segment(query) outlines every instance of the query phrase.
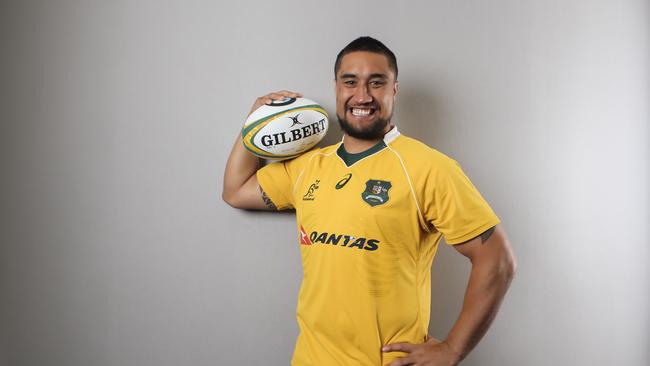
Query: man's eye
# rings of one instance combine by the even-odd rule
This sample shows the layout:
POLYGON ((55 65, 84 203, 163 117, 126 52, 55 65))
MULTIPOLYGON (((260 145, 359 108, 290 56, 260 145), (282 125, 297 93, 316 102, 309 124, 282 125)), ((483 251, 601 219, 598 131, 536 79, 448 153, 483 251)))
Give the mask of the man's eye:
POLYGON ((344 81, 345 86, 346 85, 349 85, 350 86, 355 84, 355 81, 353 80, 348 80, 344 81))
POLYGON ((374 81, 370 81, 370 85, 374 87, 379 87, 385 84, 383 83, 385 82, 378 80, 372 80, 374 81))

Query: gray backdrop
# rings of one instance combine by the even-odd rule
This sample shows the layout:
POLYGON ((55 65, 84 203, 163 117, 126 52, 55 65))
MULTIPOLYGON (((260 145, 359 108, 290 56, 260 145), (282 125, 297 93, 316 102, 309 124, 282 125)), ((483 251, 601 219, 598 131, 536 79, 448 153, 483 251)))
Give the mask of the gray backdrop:
MULTIPOLYGON (((2 70, 2 240, 0 248, 0 364, 9 366, 250 365, 287 365, 298 330, 293 317, 301 270, 293 215, 246 212, 232 209, 220 200, 223 170, 229 150, 255 97, 283 88, 302 92, 334 113, 333 64, 337 51, 358 35, 373 35, 386 43, 399 57, 401 89, 395 118, 401 130, 456 158, 503 220, 519 260, 519 271, 497 320, 465 365, 649 365, 650 321, 648 33, 647 1, 530 0, 393 2, 369 1, 290 2, 146 1, 4 1, 1 6, 2 70)), ((445 245, 434 262, 431 334, 443 338, 458 314, 469 269, 469 262, 445 245)), ((334 126, 328 141, 338 141, 340 134, 334 126)))

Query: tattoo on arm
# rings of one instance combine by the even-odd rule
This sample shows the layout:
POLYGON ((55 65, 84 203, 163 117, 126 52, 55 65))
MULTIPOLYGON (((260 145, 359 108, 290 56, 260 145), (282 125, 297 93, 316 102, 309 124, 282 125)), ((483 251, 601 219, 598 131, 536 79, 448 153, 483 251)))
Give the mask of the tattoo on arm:
POLYGON ((480 235, 481 239, 481 244, 483 244, 488 240, 495 230, 495 227, 491 227, 491 228, 487 230, 480 235))
POLYGON ((263 190, 261 186, 260 185, 260 190, 262 197, 263 202, 270 208, 268 209, 277 210, 277 208, 270 198, 267 195, 263 190))

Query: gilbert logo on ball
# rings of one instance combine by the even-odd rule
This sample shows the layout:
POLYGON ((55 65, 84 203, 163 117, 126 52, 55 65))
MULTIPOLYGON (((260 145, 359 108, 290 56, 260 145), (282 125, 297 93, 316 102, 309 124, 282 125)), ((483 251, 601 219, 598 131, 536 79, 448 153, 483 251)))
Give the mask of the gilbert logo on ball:
POLYGON ((296 157, 312 148, 326 135, 328 128, 328 114, 320 105, 313 101, 305 98, 286 98, 281 100, 275 100, 271 103, 261 106, 248 117, 242 129, 242 136, 244 147, 256 156, 271 160, 284 160, 296 157))

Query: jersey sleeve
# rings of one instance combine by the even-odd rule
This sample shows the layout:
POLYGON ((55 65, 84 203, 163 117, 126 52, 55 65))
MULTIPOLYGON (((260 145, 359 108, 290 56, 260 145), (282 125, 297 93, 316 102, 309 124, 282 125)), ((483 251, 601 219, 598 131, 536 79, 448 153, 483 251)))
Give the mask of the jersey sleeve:
POLYGON ((294 208, 294 201, 292 193, 293 189, 293 180, 290 173, 289 162, 283 161, 281 162, 274 162, 267 165, 257 171, 257 178, 261 188, 271 200, 277 208, 279 210, 294 208))
POLYGON ((472 239, 501 222, 489 205, 462 170, 459 164, 452 159, 445 156, 437 160, 435 166, 431 170, 428 178, 423 205, 425 219, 444 235, 447 244, 458 244, 472 239))

